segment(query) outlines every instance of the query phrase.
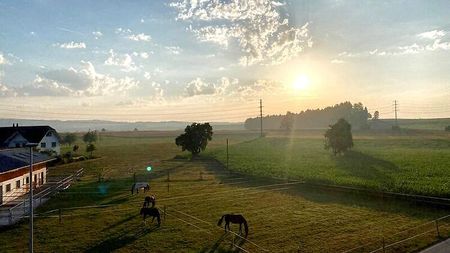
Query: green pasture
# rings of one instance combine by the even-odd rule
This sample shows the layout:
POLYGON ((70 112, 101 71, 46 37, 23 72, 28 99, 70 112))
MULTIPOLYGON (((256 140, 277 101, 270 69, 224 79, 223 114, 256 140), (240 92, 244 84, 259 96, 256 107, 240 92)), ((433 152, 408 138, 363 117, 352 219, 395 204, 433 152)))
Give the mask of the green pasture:
MULTIPOLYGON (((416 149, 415 144, 396 140, 373 140, 366 138, 357 141, 353 157, 332 157, 322 149, 321 139, 300 137, 293 139, 282 137, 257 139, 257 133, 234 132, 218 132, 200 160, 172 159, 178 155, 183 155, 174 143, 175 133, 105 133, 97 144, 96 159, 50 167, 50 176, 66 175, 84 167, 85 175, 67 190, 55 196, 36 211, 38 215, 35 220, 35 252, 242 252, 242 249, 252 252, 340 252, 355 249, 350 252, 369 252, 382 247, 383 237, 386 245, 428 230, 433 231, 390 248, 385 252, 408 252, 415 251, 439 240, 434 231, 434 223, 426 223, 448 214, 448 210, 440 210, 403 201, 382 199, 352 194, 331 192, 312 188, 284 180, 269 179, 265 176, 283 177, 289 175, 321 180, 331 174, 326 169, 318 170, 317 166, 328 168, 343 181, 330 181, 345 184, 367 181, 376 186, 376 176, 395 179, 391 172, 408 163, 406 157, 386 156, 387 147, 403 150, 416 149), (138 214, 145 194, 131 195, 130 191, 134 172, 138 181, 150 181, 151 193, 157 196, 157 207, 168 212, 159 229, 150 220, 145 226, 138 214), (217 221, 224 213, 242 213, 248 221, 250 229, 248 242, 225 232, 217 226, 217 221), (230 173, 207 155, 213 155, 222 160, 226 139, 229 139, 231 169, 247 172, 248 176, 230 173), (361 168, 368 162, 378 172, 366 172, 356 169, 344 169, 350 166, 345 158, 361 168), (284 169, 303 160, 302 174, 295 174, 293 170, 284 169), (98 183, 98 173, 103 174, 106 180, 98 183), (154 169, 150 173, 145 170, 148 164, 152 164, 154 169), (102 208, 87 208, 94 205, 109 205, 102 208), (384 143, 384 149, 377 148, 378 142, 384 143), (306 172, 309 165, 312 172, 306 172), (62 215, 59 222, 59 208, 62 215), (302 154, 308 150, 310 155, 302 154)), ((23 252, 27 250, 28 223, 24 221, 11 227, 0 229, 0 252, 23 252)), ((440 141, 423 140, 422 155, 409 156, 409 164, 426 164, 431 168, 439 169, 441 161, 448 163, 448 157, 443 156, 433 163, 425 163, 423 156, 438 158, 440 154, 448 154, 448 142, 445 138, 440 141)), ((450 234, 450 220, 446 219, 440 223, 441 235, 447 238, 450 234)), ((237 231, 238 226, 232 225, 232 230, 237 231)))

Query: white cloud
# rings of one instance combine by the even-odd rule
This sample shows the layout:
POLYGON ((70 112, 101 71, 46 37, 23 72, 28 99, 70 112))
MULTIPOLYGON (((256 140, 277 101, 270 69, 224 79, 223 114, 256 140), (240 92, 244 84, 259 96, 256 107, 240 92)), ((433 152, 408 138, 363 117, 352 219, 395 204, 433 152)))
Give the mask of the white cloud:
POLYGON ((0 65, 7 64, 8 64, 8 62, 2 53, 0 51, 0 65))
POLYGON ((53 44, 53 46, 62 48, 67 49, 82 49, 86 48, 86 44, 83 42, 78 42, 70 41, 72 42, 64 43, 57 43, 53 44))
POLYGON ((142 23, 144 23, 145 21, 142 17, 140 21, 142 23))
POLYGON ((148 79, 147 80, 151 79, 152 75, 148 72, 145 72, 144 74, 144 78, 148 79))
POLYGON ((109 57, 105 60, 104 64, 110 66, 116 66, 121 67, 121 71, 127 72, 136 71, 138 68, 135 64, 132 58, 129 54, 117 55, 119 54, 115 53, 113 49, 109 49, 109 57))
POLYGON ((119 27, 119 29, 118 27, 115 31, 116 34, 128 34, 132 32, 131 29, 127 29, 119 27))
POLYGON ((236 41, 239 48, 243 55, 239 60, 240 65, 252 65, 256 64, 267 65, 274 65, 283 63, 297 56, 307 47, 311 47, 313 43, 308 33, 308 23, 301 27, 294 27, 290 25, 286 14, 282 12, 281 7, 284 3, 267 0, 254 0, 242 1, 238 0, 222 1, 206 1, 187 0, 180 2, 174 2, 169 5, 178 10, 177 20, 182 20, 191 22, 195 21, 199 28, 192 28, 192 24, 189 28, 196 36, 201 41, 214 43, 226 49, 227 49, 232 41, 236 41))
POLYGON ((151 40, 151 36, 149 35, 143 34, 145 33, 142 33, 138 34, 132 34, 126 37, 127 38, 134 41, 147 41, 147 42, 151 40))
POLYGON ((83 61, 81 63, 81 68, 77 69, 73 68, 50 71, 38 74, 31 85, 22 88, 24 94, 27 94, 31 96, 100 96, 107 95, 122 94, 139 85, 139 81, 127 76, 123 78, 115 78, 108 75, 97 73, 92 63, 83 61))
POLYGON ((4 75, 4 73, 2 72, 0 72, 0 97, 14 97, 18 95, 18 94, 15 89, 12 88, 6 85, 2 84, 2 79, 4 75))
POLYGON ((182 49, 178 46, 166 46, 165 49, 169 51, 168 52, 171 54, 178 55, 182 52, 182 49))
POLYGON ((417 35, 418 36, 422 38, 435 40, 436 39, 441 38, 446 35, 446 32, 442 30, 431 30, 433 31, 424 32, 417 35))
POLYGON ((344 61, 339 59, 335 59, 331 60, 331 63, 336 64, 340 64, 344 63, 344 61))
POLYGON ((133 54, 132 52, 133 56, 138 56, 142 58, 143 59, 148 59, 149 57, 149 53, 145 52, 139 52, 141 53, 137 52, 133 52, 133 54))
POLYGON ((94 35, 95 39, 98 39, 103 36, 103 33, 100 31, 95 31, 91 33, 94 35))

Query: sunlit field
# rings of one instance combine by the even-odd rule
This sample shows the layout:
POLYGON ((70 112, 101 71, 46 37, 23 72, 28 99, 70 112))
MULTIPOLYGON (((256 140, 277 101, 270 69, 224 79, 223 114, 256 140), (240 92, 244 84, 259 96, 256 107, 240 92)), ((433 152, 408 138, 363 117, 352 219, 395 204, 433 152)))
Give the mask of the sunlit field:
MULTIPOLYGON (((432 168, 437 170, 442 180, 441 162, 448 164, 448 139, 423 139, 420 149, 415 147, 419 140, 408 141, 388 138, 374 141, 369 138, 357 139, 354 153, 348 158, 334 158, 322 149, 322 140, 316 136, 291 139, 278 136, 258 140, 258 133, 232 132, 218 132, 205 154, 198 160, 172 159, 186 156, 174 145, 175 132, 131 132, 127 133, 103 133, 94 155, 100 158, 51 168, 50 174, 67 174, 82 167, 86 170, 81 180, 39 208, 35 220, 35 252, 217 252, 345 252, 368 252, 382 248, 382 238, 388 244, 434 228, 434 223, 414 229, 415 227, 447 214, 447 211, 420 206, 407 202, 382 199, 347 193, 336 193, 307 187, 294 181, 278 180, 252 176, 252 174, 281 177, 287 172, 291 175, 309 179, 327 179, 331 182, 378 187, 381 183, 373 178, 374 174, 385 179, 395 180, 405 175, 405 181, 409 180, 407 171, 394 173, 397 167, 421 165, 426 156, 438 158, 432 168), (138 181, 150 181, 152 194, 156 195, 158 209, 168 211, 159 229, 149 219, 145 226, 138 214, 145 194, 131 195, 130 190, 134 172, 138 181), (224 213, 242 213, 248 221, 250 230, 248 242, 223 232, 223 228, 217 227, 217 221, 224 213), (248 176, 229 172, 219 163, 208 157, 212 153, 221 158, 228 137, 230 144, 230 163, 233 170, 246 172, 248 176), (389 150, 395 153, 397 149, 406 150, 417 155, 407 157, 387 156, 389 150), (297 170, 284 170, 288 164, 296 164, 297 170), (106 181, 98 182, 98 173, 103 172, 106 181), (154 169, 149 173, 145 169, 150 162, 154 169), (353 170, 347 169, 348 163, 357 166, 353 170), (365 171, 367 161, 371 170, 365 171), (254 150, 255 155, 251 156, 249 150, 254 150), (59 219, 59 209, 61 209, 61 223, 59 219), (167 183, 168 171, 170 179, 167 183)), ((1 252, 15 252, 27 249, 28 222, 24 221, 14 226, 0 230, 1 252)), ((408 252, 420 249, 437 240, 436 233, 432 232, 389 248, 385 252, 408 252)), ((446 219, 441 225, 441 236, 450 236, 449 224, 446 219)), ((445 191, 432 191, 433 187, 417 189, 437 193, 445 191)), ((231 225, 233 230, 237 232, 237 225, 231 225)), ((436 175, 433 182, 440 180, 436 175)))
MULTIPOLYGON (((399 135, 383 133, 375 134, 371 133, 361 134, 356 133, 354 137, 354 148, 345 155, 335 156, 329 151, 324 150, 324 141, 320 131, 311 132, 296 132, 291 134, 277 133, 269 133, 267 138, 258 139, 229 146, 229 163, 230 169, 246 173, 264 176, 304 180, 310 182, 362 187, 377 190, 447 197, 450 197, 450 135, 444 132, 414 132, 399 135)), ((225 163, 226 157, 226 149, 210 149, 210 154, 225 163)))

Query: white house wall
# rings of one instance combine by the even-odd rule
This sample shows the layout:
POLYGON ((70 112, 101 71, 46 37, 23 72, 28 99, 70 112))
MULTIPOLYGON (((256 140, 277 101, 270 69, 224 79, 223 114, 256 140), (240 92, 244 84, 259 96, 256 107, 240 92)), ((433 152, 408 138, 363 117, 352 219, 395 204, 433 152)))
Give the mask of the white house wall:
POLYGON ((45 135, 41 141, 40 140, 38 147, 37 145, 37 149, 41 151, 50 150, 55 151, 59 156, 60 152, 60 143, 58 138, 57 137, 55 132, 53 131, 49 131, 50 134, 51 132, 51 136, 47 136, 47 134, 45 135), (46 148, 42 148, 42 143, 45 143, 46 148), (56 142, 56 146, 54 147, 52 147, 52 143, 56 142))
MULTIPOLYGON (((29 172, 21 176, 2 182, 0 182, 0 185, 2 185, 3 195, 2 193, 3 199, 3 203, 6 203, 11 201, 27 193, 29 189, 29 184, 26 184, 26 180, 29 176, 29 172), (16 188, 16 181, 18 180, 22 181, 19 189, 16 188), (10 192, 6 192, 6 186, 11 183, 11 190, 10 192)), ((33 183, 34 181, 34 176, 37 175, 37 182, 36 187, 39 187, 47 182, 47 169, 45 166, 44 168, 34 171, 33 172, 33 183), (43 173, 43 178, 41 178, 41 173, 43 173)))

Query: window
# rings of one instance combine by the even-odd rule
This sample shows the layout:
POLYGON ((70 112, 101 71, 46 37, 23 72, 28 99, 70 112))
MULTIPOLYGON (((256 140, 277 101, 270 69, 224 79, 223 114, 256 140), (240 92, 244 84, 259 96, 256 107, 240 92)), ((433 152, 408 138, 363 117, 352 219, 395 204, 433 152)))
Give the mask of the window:
POLYGON ((20 189, 21 184, 20 180, 17 180, 16 183, 16 189, 20 189))
POLYGON ((55 148, 56 146, 56 142, 52 142, 52 147, 55 148))
POLYGON ((45 183, 44 176, 44 172, 41 172, 41 184, 45 183))
POLYGON ((6 193, 11 191, 11 184, 7 184, 6 187, 5 191, 6 189, 6 193))
POLYGON ((20 143, 16 143, 15 146, 17 148, 19 148, 21 146, 20 143))
POLYGON ((29 184, 29 177, 26 177, 26 184, 29 184))
POLYGON ((48 131, 50 132, 47 132, 46 136, 52 136, 52 132, 48 131))
POLYGON ((44 142, 42 142, 40 146, 42 147, 40 148, 46 148, 46 143, 44 142))

